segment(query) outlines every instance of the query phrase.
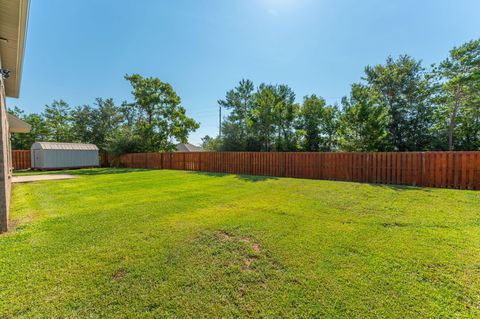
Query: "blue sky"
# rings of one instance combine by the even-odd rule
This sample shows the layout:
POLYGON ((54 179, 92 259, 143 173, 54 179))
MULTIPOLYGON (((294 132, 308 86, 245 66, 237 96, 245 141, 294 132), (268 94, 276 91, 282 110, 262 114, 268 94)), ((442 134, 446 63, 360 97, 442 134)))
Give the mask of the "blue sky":
POLYGON ((136 1, 104 0, 31 0, 27 42, 20 99, 8 100, 10 106, 16 105, 28 112, 39 112, 54 99, 64 99, 73 106, 92 103, 96 97, 112 97, 119 104, 124 100, 130 100, 130 87, 123 77, 126 73, 139 73, 145 76, 155 76, 173 85, 190 115, 202 123, 200 129, 191 136, 190 141, 197 144, 205 134, 215 136, 218 129, 218 100, 242 78, 250 78, 257 86, 260 82, 289 84, 296 92, 298 102, 305 95, 314 93, 323 96, 330 103, 338 102, 342 96, 348 93, 350 84, 360 81, 364 66, 383 62, 388 55, 409 54, 424 61, 425 66, 442 60, 452 47, 480 36, 480 0, 362 0, 140 0, 136 1))

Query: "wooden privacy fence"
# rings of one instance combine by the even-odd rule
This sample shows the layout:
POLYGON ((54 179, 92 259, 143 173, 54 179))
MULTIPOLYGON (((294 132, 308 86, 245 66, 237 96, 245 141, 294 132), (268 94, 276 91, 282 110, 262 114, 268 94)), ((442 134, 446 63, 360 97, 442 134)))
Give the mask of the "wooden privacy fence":
POLYGON ((243 152, 145 153, 126 154, 114 157, 110 156, 104 156, 103 163, 130 168, 169 169, 255 175, 317 179, 417 186, 480 190, 480 152, 476 152, 395 152, 373 153, 317 153, 243 152))
POLYGON ((31 168, 31 151, 29 150, 13 150, 12 153, 12 164, 13 168, 17 170, 20 169, 27 169, 31 168))

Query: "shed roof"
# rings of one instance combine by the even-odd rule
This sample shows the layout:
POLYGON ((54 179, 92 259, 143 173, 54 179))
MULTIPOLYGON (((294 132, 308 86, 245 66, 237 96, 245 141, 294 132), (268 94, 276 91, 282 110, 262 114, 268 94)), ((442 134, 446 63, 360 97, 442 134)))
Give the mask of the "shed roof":
POLYGON ((71 143, 49 142, 36 142, 32 145, 31 149, 57 150, 99 150, 97 146, 93 144, 71 143))

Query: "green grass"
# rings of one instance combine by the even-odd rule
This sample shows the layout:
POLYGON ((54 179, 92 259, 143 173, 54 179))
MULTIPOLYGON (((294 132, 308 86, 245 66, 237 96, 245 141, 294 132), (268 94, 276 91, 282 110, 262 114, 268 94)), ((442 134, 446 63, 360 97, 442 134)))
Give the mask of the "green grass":
POLYGON ((239 317, 418 318, 472 318, 480 316, 480 192, 376 185, 310 180, 166 171, 100 169, 71 171, 78 179, 14 185, 11 218, 15 230, 0 237, 0 318, 201 318, 239 317))

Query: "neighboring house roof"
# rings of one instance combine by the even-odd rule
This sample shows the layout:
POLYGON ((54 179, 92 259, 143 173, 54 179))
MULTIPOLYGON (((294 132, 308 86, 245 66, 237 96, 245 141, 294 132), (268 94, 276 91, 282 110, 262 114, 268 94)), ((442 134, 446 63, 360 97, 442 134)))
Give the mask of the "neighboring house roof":
POLYGON ((31 125, 9 113, 7 113, 7 117, 9 125, 9 132, 14 133, 26 133, 30 132, 31 128, 31 125))
POLYGON ((71 143, 48 142, 47 142, 36 142, 32 145, 31 149, 34 150, 42 149, 49 150, 99 150, 97 146, 93 144, 71 143))
POLYGON ((0 0, 0 45, 1 67, 10 71, 9 78, 4 81, 6 95, 9 97, 18 97, 19 95, 21 77, 27 26, 29 2, 28 0, 19 0, 15 1, 9 0, 0 0))
POLYGON ((179 152, 202 152, 204 151, 203 148, 187 143, 180 143, 176 145, 176 151, 179 152))

